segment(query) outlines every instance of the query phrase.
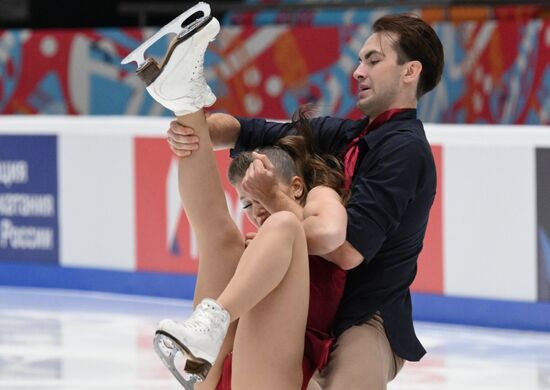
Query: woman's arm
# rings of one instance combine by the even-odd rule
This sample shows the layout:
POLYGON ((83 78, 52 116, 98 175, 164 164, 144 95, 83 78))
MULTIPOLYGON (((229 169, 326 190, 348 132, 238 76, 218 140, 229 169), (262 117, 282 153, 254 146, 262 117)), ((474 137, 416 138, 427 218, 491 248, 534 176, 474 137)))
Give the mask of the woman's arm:
POLYGON ((308 253, 314 255, 323 255, 333 251, 339 247, 345 242, 347 221, 347 214, 340 197, 333 189, 325 186, 319 186, 314 188, 309 192, 303 212, 303 220, 302 224, 305 230, 308 246, 308 253))
POLYGON ((312 189, 308 195, 306 205, 303 212, 304 218, 302 224, 304 228, 308 245, 308 252, 314 255, 318 255, 346 270, 352 269, 362 263, 364 257, 346 240, 347 218, 346 208, 342 205, 340 196, 333 190, 328 187, 320 186, 312 189))
POLYGON ((334 250, 329 253, 323 254, 322 257, 327 260, 336 264, 341 268, 345 270, 348 270, 356 267, 362 263, 364 259, 362 255, 346 240, 344 243, 334 250))

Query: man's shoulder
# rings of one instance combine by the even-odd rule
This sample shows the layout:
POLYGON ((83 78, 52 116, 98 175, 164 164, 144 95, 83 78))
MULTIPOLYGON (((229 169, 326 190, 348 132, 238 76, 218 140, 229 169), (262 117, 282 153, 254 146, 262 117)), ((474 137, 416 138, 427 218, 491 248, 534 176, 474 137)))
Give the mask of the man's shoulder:
POLYGON ((409 118, 405 119, 387 122, 386 125, 389 132, 406 133, 413 133, 419 135, 424 135, 424 128, 423 124, 421 120, 416 118, 409 118))
POLYGON ((328 126, 345 127, 347 128, 360 126, 364 121, 366 119, 353 119, 345 118, 330 116, 319 116, 311 119, 311 124, 317 124, 323 126, 328 126))
POLYGON ((390 160, 399 165, 406 164, 412 164, 422 166, 433 160, 433 154, 430 145, 423 132, 421 133, 407 127, 403 127, 387 133, 379 139, 375 148, 377 151, 374 158, 378 160, 390 160))
POLYGON ((312 126, 313 130, 317 129, 323 132, 329 132, 327 133, 335 132, 352 138, 362 131, 368 125, 368 118, 358 119, 351 119, 328 116, 324 116, 320 117, 312 118, 312 126))
POLYGON ((399 145, 399 146, 410 145, 411 148, 415 145, 425 147, 429 145, 422 126, 421 122, 416 123, 415 120, 400 121, 387 126, 382 127, 368 133, 365 140, 371 149, 381 149, 392 148, 399 145))
POLYGON ((324 153, 328 153, 339 154, 353 138, 357 136, 366 125, 364 120, 347 119, 329 116, 324 116, 311 119, 311 128, 318 143, 324 153))

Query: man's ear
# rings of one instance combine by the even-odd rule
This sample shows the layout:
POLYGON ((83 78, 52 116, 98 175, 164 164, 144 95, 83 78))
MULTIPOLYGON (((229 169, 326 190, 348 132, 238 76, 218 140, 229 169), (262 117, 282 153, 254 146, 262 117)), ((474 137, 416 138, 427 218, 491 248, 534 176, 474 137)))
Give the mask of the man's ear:
POLYGON ((405 65, 404 78, 404 82, 407 83, 411 83, 416 81, 419 80, 422 69, 422 64, 420 61, 414 60, 412 61, 408 61, 405 65))

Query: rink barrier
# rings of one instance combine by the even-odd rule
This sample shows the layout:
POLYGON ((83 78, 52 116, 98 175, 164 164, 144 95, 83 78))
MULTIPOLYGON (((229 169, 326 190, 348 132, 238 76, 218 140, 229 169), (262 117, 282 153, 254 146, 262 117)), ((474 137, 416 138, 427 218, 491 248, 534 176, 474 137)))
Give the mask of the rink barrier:
MULTIPOLYGON (((196 279, 195 275, 177 275, 164 273, 111 271, 92 269, 60 268, 45 266, 4 264, 0 264, 0 285, 19 287, 33 287, 57 289, 66 289, 160 297, 192 300, 196 279)), ((544 302, 532 303, 444 296, 417 292, 412 294, 414 321, 436 322, 537 331, 550 331, 550 303, 544 302)))
POLYGON ((184 299, 192 299, 196 280, 196 275, 175 274, 154 272, 135 272, 95 269, 56 267, 41 265, 0 264, 0 285, 19 287, 31 287, 106 292, 110 293, 127 294, 184 299))
POLYGON ((469 298, 421 293, 413 293, 412 296, 414 321, 438 322, 498 328, 514 329, 550 332, 550 302, 525 302, 475 298, 469 298))
MULTIPOLYGON (((190 299, 193 292, 198 261, 195 238, 182 212, 177 189, 177 160, 171 156, 164 137, 169 122, 167 118, 107 117, 0 116, 0 284, 10 286, 48 287, 190 299)), ((415 317, 419 319, 536 330, 549 330, 550 270, 550 127, 536 126, 440 125, 426 124, 438 171, 438 189, 413 290, 415 317)), ((222 173, 223 184, 231 214, 242 231, 251 231, 237 196, 222 173)), ((229 161, 226 152, 218 152, 216 157, 223 173, 229 161)))

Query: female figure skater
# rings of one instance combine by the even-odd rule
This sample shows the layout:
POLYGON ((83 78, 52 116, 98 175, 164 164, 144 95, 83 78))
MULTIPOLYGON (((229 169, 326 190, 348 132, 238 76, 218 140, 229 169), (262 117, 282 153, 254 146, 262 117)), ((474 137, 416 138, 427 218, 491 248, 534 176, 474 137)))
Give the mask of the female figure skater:
POLYGON ((336 265, 316 256, 328 253, 340 246, 345 238, 346 214, 342 201, 343 175, 308 150, 311 145, 304 116, 296 124, 306 135, 285 137, 274 147, 262 149, 255 153, 243 152, 229 166, 229 179, 236 189, 249 218, 259 231, 246 247, 241 236, 237 240, 242 255, 231 264, 237 264, 232 271, 227 265, 229 241, 215 242, 213 237, 225 236, 219 221, 224 216, 228 235, 236 228, 228 212, 222 187, 218 179, 214 187, 210 178, 217 176, 213 151, 202 149, 210 140, 203 111, 179 117, 178 122, 194 129, 202 145, 190 158, 180 162, 180 190, 185 210, 202 217, 187 216, 197 236, 200 258, 195 299, 202 300, 189 319, 180 323, 165 319, 159 326, 159 334, 178 346, 188 357, 187 370, 206 376, 211 364, 219 358, 206 378, 197 388, 238 389, 297 389, 306 387, 312 374, 326 362, 331 342, 330 329, 344 288, 345 272, 336 265), (237 320, 238 326, 226 334, 229 323, 237 320), (223 286, 220 280, 222 271, 228 281, 223 286), (230 350, 232 355, 221 366, 230 350), (199 291, 206 291, 201 297, 197 296, 199 291), (205 258, 204 252, 213 254, 205 258))
POLYGON ((204 80, 202 62, 207 45, 219 32, 217 19, 209 18, 193 35, 177 38, 160 66, 150 61, 147 69, 138 69, 151 95, 160 103, 174 111, 180 124, 194 129, 200 147, 179 164, 179 190, 185 212, 197 238, 200 259, 194 300, 197 305, 190 318, 182 322, 162 320, 155 338, 155 348, 167 366, 183 385, 190 379, 174 367, 175 350, 183 351, 187 358, 185 371, 206 380, 196 385, 197 389, 233 388, 238 390, 255 389, 294 389, 305 388, 314 369, 320 368, 328 355, 329 331, 343 290, 345 274, 336 265, 308 255, 326 255, 344 242, 347 218, 340 191, 343 186, 343 175, 310 153, 310 141, 295 137, 282 140, 278 146, 238 158, 232 166, 231 177, 250 216, 259 229, 255 237, 247 245, 229 213, 217 168, 203 109, 214 103, 215 97, 204 80), (221 364, 232 350, 232 356, 226 365, 221 364), (302 371, 305 350, 307 358, 302 371))

